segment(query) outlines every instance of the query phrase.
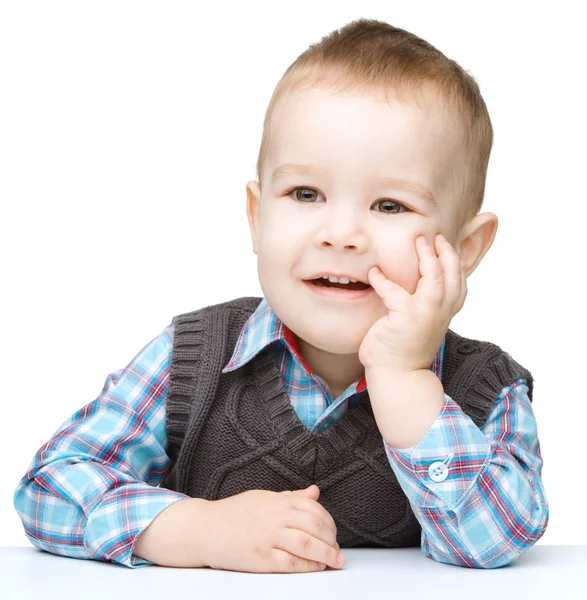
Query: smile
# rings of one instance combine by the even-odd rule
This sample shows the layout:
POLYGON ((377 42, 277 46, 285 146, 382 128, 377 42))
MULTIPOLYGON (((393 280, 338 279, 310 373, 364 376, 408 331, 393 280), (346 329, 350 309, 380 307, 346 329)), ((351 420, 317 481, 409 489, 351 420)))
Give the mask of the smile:
POLYGON ((356 283, 352 284, 345 284, 331 283, 327 281, 318 279, 320 280, 303 280, 304 285, 313 293, 324 298, 339 301, 348 301, 352 302, 361 300, 371 295, 374 291, 371 285, 365 288, 365 284, 356 283), (364 289, 356 289, 357 285, 364 289))

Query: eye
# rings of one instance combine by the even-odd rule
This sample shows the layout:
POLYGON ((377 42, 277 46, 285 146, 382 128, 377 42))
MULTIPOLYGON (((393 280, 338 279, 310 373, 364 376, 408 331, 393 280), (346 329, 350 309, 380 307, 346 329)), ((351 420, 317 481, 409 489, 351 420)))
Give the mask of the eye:
POLYGON ((298 187, 292 189, 285 194, 291 196, 294 192, 297 192, 301 190, 305 192, 304 196, 301 198, 299 193, 295 193, 294 199, 298 200, 303 203, 307 202, 315 202, 315 199, 311 198, 312 193, 320 193, 312 188, 302 187, 298 187))
MULTIPOLYGON (((288 191, 285 195, 290 196, 293 194, 295 199, 303 203, 312 203, 316 202, 315 198, 312 194, 320 194, 317 190, 307 187, 297 187, 288 191), (303 191, 305 193, 300 197, 299 191, 303 191)), ((402 212, 408 212, 411 210, 399 203, 392 200, 384 199, 375 202, 375 205, 381 204, 386 207, 385 209, 376 211, 386 214, 398 214, 402 212)))
POLYGON ((387 207, 385 210, 377 211, 386 214, 396 214, 401 212, 405 212, 410 211, 405 206, 401 204, 391 200, 383 199, 385 200, 378 200, 375 204, 381 203, 387 207))

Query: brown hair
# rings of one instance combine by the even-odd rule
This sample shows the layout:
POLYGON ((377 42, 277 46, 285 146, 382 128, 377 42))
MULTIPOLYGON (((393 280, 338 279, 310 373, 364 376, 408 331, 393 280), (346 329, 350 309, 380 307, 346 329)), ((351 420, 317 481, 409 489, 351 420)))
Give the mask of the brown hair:
POLYGON ((450 186, 451 193, 458 199, 457 221, 459 226, 480 211, 483 201, 487 169, 493 142, 493 129, 487 108, 475 79, 458 64, 447 57, 428 42, 407 31, 375 19, 360 19, 351 22, 321 39, 319 43, 310 45, 287 69, 274 90, 265 115, 262 139, 256 168, 258 182, 262 185, 261 177, 266 160, 272 112, 279 99, 285 94, 311 88, 317 85, 325 86, 342 93, 394 93, 402 101, 405 93, 415 103, 420 92, 431 91, 436 99, 441 99, 447 115, 458 128, 461 140, 461 161, 455 167, 450 186))

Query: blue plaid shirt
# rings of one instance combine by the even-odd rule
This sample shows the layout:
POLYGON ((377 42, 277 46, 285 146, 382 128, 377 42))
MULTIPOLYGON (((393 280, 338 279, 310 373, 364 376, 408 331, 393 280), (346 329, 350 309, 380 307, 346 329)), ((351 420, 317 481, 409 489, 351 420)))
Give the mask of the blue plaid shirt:
MULTIPOLYGON (((165 425, 167 395, 174 328, 172 323, 145 346, 126 367, 108 375, 100 395, 67 419, 37 452, 16 489, 13 500, 29 540, 39 549, 69 557, 115 562, 132 568, 152 564, 132 554, 137 538, 165 507, 189 496, 158 487, 170 467, 165 425)), ((424 555, 439 562, 478 568, 493 568, 509 564, 543 535, 549 520, 549 509, 541 477, 543 462, 526 379, 518 379, 499 392, 486 423, 480 429, 447 394, 441 411, 423 439, 414 448, 394 449, 383 441, 390 464, 422 527, 421 548, 424 555), (446 463, 449 475, 442 481, 432 481, 428 467, 438 459, 446 463)), ((297 351, 294 337, 263 299, 242 329, 231 359, 222 372, 239 368, 272 342, 291 402, 300 420, 311 430, 326 428, 342 417, 366 385, 364 376, 352 384, 337 398, 332 398, 326 382, 311 372, 297 351)), ((429 369, 441 378, 445 341, 429 369)))

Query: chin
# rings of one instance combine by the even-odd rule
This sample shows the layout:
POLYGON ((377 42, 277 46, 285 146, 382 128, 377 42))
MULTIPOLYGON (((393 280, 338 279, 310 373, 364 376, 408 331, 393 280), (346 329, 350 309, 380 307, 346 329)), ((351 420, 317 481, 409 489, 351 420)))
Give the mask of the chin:
POLYGON ((333 335, 332 333, 324 331, 322 335, 314 329, 306 336, 302 335, 300 336, 305 342, 322 351, 338 355, 343 355, 358 354, 361 343, 363 338, 350 338, 348 332, 341 332, 341 335, 333 335))

